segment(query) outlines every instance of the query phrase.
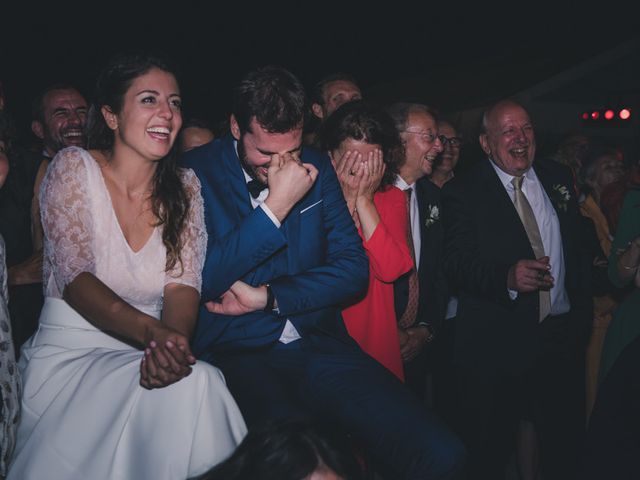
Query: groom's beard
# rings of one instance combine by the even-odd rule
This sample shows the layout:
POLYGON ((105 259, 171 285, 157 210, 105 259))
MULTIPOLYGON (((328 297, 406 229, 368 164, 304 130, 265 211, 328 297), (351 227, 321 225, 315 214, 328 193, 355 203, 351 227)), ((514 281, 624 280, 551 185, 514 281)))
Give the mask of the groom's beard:
POLYGON ((242 136, 241 136, 237 143, 238 156, 242 167, 252 179, 264 184, 259 178, 256 172, 257 167, 250 165, 247 157, 242 136))

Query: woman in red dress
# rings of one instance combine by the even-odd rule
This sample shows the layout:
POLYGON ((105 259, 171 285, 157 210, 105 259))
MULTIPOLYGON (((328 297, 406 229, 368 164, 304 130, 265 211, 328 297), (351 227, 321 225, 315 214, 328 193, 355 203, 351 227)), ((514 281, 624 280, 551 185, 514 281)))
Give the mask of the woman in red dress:
POLYGON ((407 216, 405 194, 393 185, 399 161, 402 157, 402 146, 393 122, 386 112, 363 101, 355 101, 343 105, 326 120, 320 134, 321 147, 330 154, 349 209, 363 241, 364 248, 369 258, 370 268, 369 286, 365 297, 343 310, 343 316, 347 329, 363 350, 382 364, 400 379, 404 380, 394 307, 393 282, 412 268, 413 264, 406 240, 407 216))

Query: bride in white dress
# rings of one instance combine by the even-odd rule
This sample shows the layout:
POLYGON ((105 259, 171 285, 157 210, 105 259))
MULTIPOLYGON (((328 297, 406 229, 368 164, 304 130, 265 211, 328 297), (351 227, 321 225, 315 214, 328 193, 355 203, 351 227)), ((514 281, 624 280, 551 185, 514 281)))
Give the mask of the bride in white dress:
POLYGON ((41 209, 45 234, 44 285, 46 298, 38 330, 23 348, 20 365, 23 381, 22 416, 18 429, 16 448, 8 479, 42 479, 183 479, 198 476, 229 456, 246 433, 246 426, 219 370, 194 358, 187 344, 196 322, 206 239, 200 184, 191 170, 178 170, 173 145, 181 125, 179 86, 169 68, 161 60, 141 55, 128 55, 116 57, 100 76, 93 107, 89 114, 89 151, 73 147, 60 151, 48 169, 41 191, 41 209))

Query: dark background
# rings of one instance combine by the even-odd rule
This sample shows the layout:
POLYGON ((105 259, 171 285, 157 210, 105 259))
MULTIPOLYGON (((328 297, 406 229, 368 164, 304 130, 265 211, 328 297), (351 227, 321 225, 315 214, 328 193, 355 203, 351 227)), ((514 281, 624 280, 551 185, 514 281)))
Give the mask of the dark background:
MULTIPOLYGON (((29 102, 38 90, 53 82, 66 81, 77 84, 89 97, 97 71, 114 51, 132 48, 143 48, 166 52, 180 65, 183 74, 181 82, 186 114, 217 121, 228 115, 230 88, 247 70, 273 62, 289 68, 310 88, 325 73, 344 71, 354 74, 366 94, 374 91, 386 98, 392 95, 401 96, 403 92, 389 92, 399 80, 446 72, 474 83, 474 73, 489 66, 514 66, 513 74, 524 59, 546 59, 556 69, 592 56, 633 36, 637 30, 631 2, 621 8, 610 2, 599 2, 598 6, 582 5, 578 2, 544 4, 524 1, 499 4, 416 2, 384 2, 378 6, 362 2, 238 2, 186 1, 169 3, 87 2, 5 3, 0 9, 0 78, 4 83, 9 109, 22 129, 28 128, 29 102)), ((450 99, 445 99, 440 107, 446 110, 450 99)), ((437 104, 438 92, 429 92, 437 104)))

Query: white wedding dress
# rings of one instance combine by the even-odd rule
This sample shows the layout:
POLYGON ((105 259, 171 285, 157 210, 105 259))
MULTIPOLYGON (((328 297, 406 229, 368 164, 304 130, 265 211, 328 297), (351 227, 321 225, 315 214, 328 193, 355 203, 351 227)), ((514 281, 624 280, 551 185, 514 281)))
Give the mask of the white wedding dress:
POLYGON ((143 352, 97 329, 62 300, 63 288, 83 271, 92 273, 134 307, 160 319, 164 285, 174 282, 190 285, 199 290, 206 240, 200 185, 192 170, 185 170, 181 175, 191 201, 191 208, 184 233, 181 254, 184 271, 178 266, 165 273, 166 251, 161 238, 161 227, 157 227, 147 243, 137 252, 131 250, 120 228, 99 165, 85 150, 73 147, 60 152, 49 167, 41 191, 41 209, 45 233, 44 280, 46 298, 38 330, 22 350, 20 365, 23 381, 22 414, 18 430, 16 448, 8 479, 18 480, 183 479, 200 475, 230 455, 246 433, 244 421, 220 371, 209 364, 198 362, 190 375, 167 387, 148 390, 139 385, 139 370, 143 352))

